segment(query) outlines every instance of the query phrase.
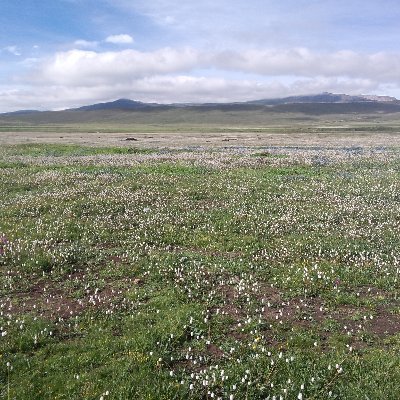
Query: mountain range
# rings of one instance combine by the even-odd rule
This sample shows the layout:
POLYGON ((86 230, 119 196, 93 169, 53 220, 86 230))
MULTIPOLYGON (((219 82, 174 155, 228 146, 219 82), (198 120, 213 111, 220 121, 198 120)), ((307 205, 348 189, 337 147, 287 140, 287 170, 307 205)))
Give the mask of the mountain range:
POLYGON ((321 93, 317 95, 297 96, 275 99, 264 99, 245 102, 215 103, 188 103, 168 104, 148 103, 127 99, 121 99, 58 111, 46 111, 22 110, 15 112, 0 114, 0 131, 13 129, 22 130, 40 129, 44 130, 65 129, 88 131, 98 131, 149 130, 154 131, 167 130, 214 129, 219 126, 225 129, 268 127, 279 125, 309 124, 314 123, 319 124, 328 121, 338 121, 374 123, 380 127, 390 121, 400 121, 400 101, 394 98, 385 96, 351 96, 344 94, 321 93))
MULTIPOLYGON (((347 107, 349 111, 354 109, 359 110, 366 109, 366 111, 372 110, 394 112, 400 111, 400 101, 394 97, 369 95, 358 95, 354 96, 343 94, 336 94, 326 92, 314 95, 294 96, 282 98, 264 99, 242 102, 218 103, 174 103, 170 104, 146 103, 139 101, 127 99, 120 99, 113 101, 83 106, 54 112, 95 111, 105 110, 128 111, 139 111, 166 110, 188 108, 195 110, 230 110, 234 111, 249 110, 256 108, 268 106, 278 112, 285 111, 295 111, 294 105, 309 105, 304 107, 300 107, 298 111, 307 113, 312 109, 312 105, 331 105, 335 104, 342 105, 353 105, 353 107, 347 107), (286 106, 284 108, 275 106, 286 106)), ((24 110, 0 114, 2 116, 12 115, 17 116, 27 114, 41 113, 50 111, 24 110)), ((346 107, 335 107, 338 110, 346 110, 346 107)))

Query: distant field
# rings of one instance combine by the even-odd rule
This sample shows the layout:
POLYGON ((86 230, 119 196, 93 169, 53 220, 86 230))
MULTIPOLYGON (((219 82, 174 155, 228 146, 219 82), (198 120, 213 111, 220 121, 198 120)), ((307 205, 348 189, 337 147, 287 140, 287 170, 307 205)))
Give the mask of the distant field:
POLYGON ((80 145, 94 147, 123 147, 135 149, 211 149, 251 147, 260 148, 267 146, 309 146, 336 147, 345 146, 382 147, 400 146, 400 129, 388 131, 351 130, 347 128, 339 128, 332 130, 317 128, 313 129, 300 126, 289 129, 280 126, 260 129, 253 128, 224 130, 208 131, 191 129, 187 130, 159 131, 148 133, 139 130, 107 132, 69 131, 14 131, 0 132, 0 145, 12 145, 27 144, 80 145))
POLYGON ((211 133, 234 133, 241 132, 278 133, 314 133, 357 132, 392 133, 400 132, 400 114, 398 105, 394 106, 382 104, 357 103, 353 104, 314 104, 284 104, 271 107, 258 105, 220 105, 165 109, 147 110, 107 110, 47 112, 28 114, 0 114, 0 132, 19 132, 88 133, 174 133, 178 132, 211 133))
POLYGON ((308 146, 318 145, 325 146, 400 146, 400 112, 369 112, 368 105, 331 104, 311 106, 307 104, 292 105, 288 104, 272 109, 268 107, 252 106, 243 110, 224 108, 218 109, 203 107, 154 111, 131 111, 115 110, 50 112, 21 115, 0 115, 0 144, 6 145, 34 143, 75 144, 90 146, 107 146, 145 148, 198 148, 252 146, 256 147, 297 145, 308 146), (367 108, 362 113, 359 106, 367 108), (279 107, 285 107, 279 112, 279 107))
POLYGON ((69 133, 1 133, 0 162, 0 269, 0 397, 8 399, 341 399, 397 399, 400 388, 400 257, 400 145, 398 134, 347 132, 335 135, 287 132, 263 133, 237 132, 226 136, 196 133, 135 133, 136 141, 126 141, 127 133, 109 135, 69 133))

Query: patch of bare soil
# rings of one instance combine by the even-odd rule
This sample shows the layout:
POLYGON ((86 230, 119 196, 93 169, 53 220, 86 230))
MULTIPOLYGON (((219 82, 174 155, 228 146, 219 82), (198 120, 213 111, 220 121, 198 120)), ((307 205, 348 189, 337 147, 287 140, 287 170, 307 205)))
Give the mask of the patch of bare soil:
MULTIPOLYGON (((29 290, 22 292, 16 292, 11 294, 6 298, 0 299, 3 306, 2 310, 4 314, 19 315, 23 315, 28 314, 34 316, 56 321, 67 320, 76 316, 88 310, 112 310, 119 306, 123 300, 126 290, 116 289, 121 285, 115 285, 114 281, 107 282, 105 286, 101 288, 93 288, 83 291, 81 296, 77 297, 72 291, 64 287, 60 284, 47 280, 43 280, 32 285, 29 290)), ((129 280, 130 285, 139 285, 143 282, 138 278, 129 280)), ((82 273, 78 272, 70 276, 70 279, 82 279, 82 273)))
POLYGON ((378 311, 377 316, 368 322, 367 329, 374 334, 380 337, 385 337, 396 334, 400 333, 400 314, 391 313, 388 309, 383 308, 378 311))
MULTIPOLYGON (((341 333, 349 336, 349 340, 354 342, 354 348, 368 346, 368 343, 360 342, 360 338, 369 335, 377 340, 381 340, 400 333, 400 314, 392 311, 399 309, 396 301, 388 302, 388 294, 377 288, 359 288, 359 298, 368 297, 372 299, 385 299, 385 304, 375 307, 349 305, 333 306, 320 297, 304 298, 299 297, 288 300, 284 300, 279 291, 263 283, 258 289, 256 296, 261 305, 259 311, 269 327, 281 325, 315 330, 320 332, 320 341, 326 344, 330 336, 335 333, 341 333)), ((246 307, 241 305, 239 292, 236 285, 223 285, 218 288, 218 292, 222 297, 224 305, 217 311, 233 319, 228 336, 240 341, 246 340, 247 336, 241 329, 243 321, 247 318, 246 307)), ((275 344, 274 338, 265 338, 270 345, 275 344)), ((264 333, 267 337, 268 328, 264 333)), ((277 341, 275 345, 281 345, 277 341)))

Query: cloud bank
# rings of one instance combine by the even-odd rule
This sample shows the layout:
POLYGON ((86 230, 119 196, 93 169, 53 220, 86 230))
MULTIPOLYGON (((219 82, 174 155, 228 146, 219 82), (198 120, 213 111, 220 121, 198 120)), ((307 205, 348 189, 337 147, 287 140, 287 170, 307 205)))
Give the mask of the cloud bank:
MULTIPOLYGON (((206 51, 188 47, 178 48, 166 47, 152 51, 142 51, 130 49, 114 51, 95 51, 76 48, 68 51, 58 52, 54 55, 35 62, 26 74, 15 78, 18 85, 12 88, 0 87, 0 111, 6 111, 22 108, 64 108, 123 97, 144 101, 169 102, 241 101, 245 100, 329 91, 353 94, 368 93, 385 93, 390 88, 400 88, 400 53, 388 52, 364 53, 345 50, 328 53, 313 51, 307 48, 234 50, 206 51)), ((80 47, 87 47, 93 43, 79 42, 80 47)), ((118 34, 115 43, 127 39, 118 34)))
POLYGON ((260 50, 208 52, 187 48, 180 49, 165 48, 150 52, 143 52, 131 49, 119 51, 99 52, 80 50, 73 50, 59 53, 43 62, 35 73, 36 78, 40 83, 47 82, 58 84, 83 85, 88 86, 124 80, 130 80, 150 76, 194 71, 204 69, 219 71, 232 71, 243 74, 249 73, 261 76, 334 77, 344 77, 358 79, 371 79, 381 83, 388 82, 395 82, 400 83, 400 53, 390 53, 384 52, 369 54, 358 53, 353 51, 340 51, 332 53, 321 53, 313 52, 305 48, 295 48, 287 50, 273 49, 260 50))

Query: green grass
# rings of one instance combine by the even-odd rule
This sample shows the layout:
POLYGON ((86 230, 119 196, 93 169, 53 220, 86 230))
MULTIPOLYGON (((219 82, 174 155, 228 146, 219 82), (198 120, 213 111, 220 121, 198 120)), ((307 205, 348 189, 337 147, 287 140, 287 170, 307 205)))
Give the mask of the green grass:
POLYGON ((321 149, 321 155, 330 161, 321 166, 305 148, 300 159, 295 151, 285 147, 279 152, 247 149, 244 154, 219 151, 191 154, 152 151, 151 159, 135 149, 45 145, 3 146, 0 156, 0 271, 0 397, 8 399, 214 399, 263 399, 267 398, 302 399, 397 399, 400 388, 400 321, 399 282, 400 174, 398 152, 380 156, 333 156, 321 149), (228 157, 228 162, 220 163, 221 157, 228 157))
POLYGON ((108 155, 131 154, 148 154, 153 151, 149 149, 141 149, 133 147, 84 147, 77 145, 43 144, 42 145, 34 144, 18 144, 20 145, 9 146, 3 150, 8 155, 13 155, 37 157, 85 156, 98 155, 103 155, 108 154, 108 155))

